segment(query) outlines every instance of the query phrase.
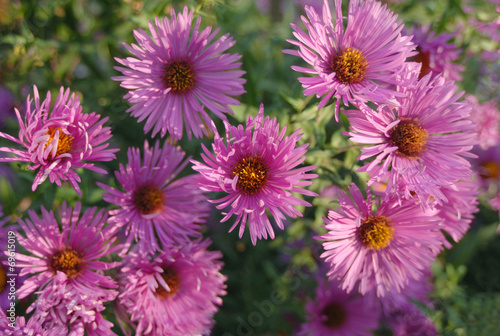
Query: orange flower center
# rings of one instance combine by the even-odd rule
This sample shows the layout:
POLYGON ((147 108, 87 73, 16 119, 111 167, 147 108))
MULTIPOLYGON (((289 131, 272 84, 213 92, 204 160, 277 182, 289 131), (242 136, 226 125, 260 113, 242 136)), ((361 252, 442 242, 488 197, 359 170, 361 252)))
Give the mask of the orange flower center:
POLYGON ((54 272, 59 271, 64 272, 69 279, 77 277, 80 273, 80 270, 82 261, 79 253, 70 247, 67 247, 65 250, 55 253, 52 257, 50 264, 51 267, 54 272))
POLYGON ((362 81, 366 75, 366 71, 368 66, 368 62, 360 50, 353 48, 348 48, 341 52, 334 54, 330 62, 330 70, 336 73, 336 78, 344 84, 351 84, 358 83, 362 81))
POLYGON ((423 52, 419 46, 417 46, 416 50, 418 54, 409 58, 408 61, 421 63, 421 69, 419 75, 419 79, 420 79, 430 72, 430 56, 428 52, 423 52))
POLYGON ((177 93, 184 93, 191 90, 195 84, 195 76, 194 71, 191 65, 184 61, 176 61, 166 65, 165 71, 163 79, 166 86, 170 88, 172 92, 177 93))
POLYGON ((401 120, 399 124, 398 124, 389 131, 390 137, 390 141, 393 145, 398 147, 397 152, 403 156, 410 158, 417 158, 425 150, 427 142, 428 134, 427 130, 420 126, 416 120, 401 120))
POLYGON ((391 222, 387 217, 383 216, 370 216, 362 222, 358 230, 358 236, 365 247, 375 250, 379 250, 384 248, 388 246, 393 237, 394 233, 394 229, 391 222))
POLYGON ((135 190, 133 197, 133 203, 139 211, 143 214, 151 214, 160 213, 163 209, 165 197, 163 191, 157 187, 153 185, 143 185, 135 190))
POLYGON ((261 190, 267 180, 267 173, 268 171, 261 157, 255 156, 249 156, 240 160, 233 170, 233 177, 237 175, 238 177, 237 188, 243 193, 247 195, 252 195, 256 193, 261 190))
POLYGON ((327 318, 323 322, 323 324, 330 328, 334 329, 340 327, 345 323, 346 319, 346 312, 344 308, 340 304, 336 303, 331 303, 324 308, 321 314, 327 318))
POLYGON ((168 298, 174 295, 178 291, 180 284, 178 273, 172 267, 168 267, 164 269, 161 275, 165 282, 169 286, 170 292, 161 285, 160 284, 156 290, 156 295, 164 299, 168 298))
POLYGON ((498 163, 492 161, 488 161, 480 165, 479 169, 478 170, 479 174, 484 178, 498 178, 500 173, 500 168, 498 163))
POLYGON ((48 148, 47 147, 53 140, 57 131, 59 131, 59 137, 57 145, 56 157, 62 154, 70 152, 70 151, 72 147, 74 137, 73 136, 63 133, 60 127, 49 127, 49 129, 47 133, 50 137, 45 145, 44 149, 48 148))

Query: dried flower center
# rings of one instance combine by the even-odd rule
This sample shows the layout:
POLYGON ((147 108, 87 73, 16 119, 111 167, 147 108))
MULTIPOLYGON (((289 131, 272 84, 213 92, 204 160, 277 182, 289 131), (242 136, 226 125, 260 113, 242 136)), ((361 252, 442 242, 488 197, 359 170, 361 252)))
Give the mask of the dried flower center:
POLYGON ((428 52, 423 52, 419 46, 417 46, 416 50, 418 54, 409 58, 408 61, 421 63, 421 69, 419 75, 419 79, 420 79, 430 72, 430 56, 428 52))
POLYGON ((324 308, 321 314, 327 318, 323 322, 323 324, 333 329, 341 326, 345 323, 347 315, 345 309, 340 304, 336 303, 331 303, 324 308))
POLYGON ((265 165, 261 157, 255 156, 250 156, 244 158, 240 160, 233 170, 233 177, 237 175, 238 177, 237 188, 243 193, 247 195, 252 195, 256 193, 261 190, 267 180, 267 174, 268 170, 265 165))
POLYGON ((0 265, 0 292, 1 294, 6 287, 7 283, 7 279, 6 272, 3 265, 0 265))
POLYGON ((153 214, 162 212, 165 197, 163 191, 157 187, 153 185, 143 185, 135 190, 133 194, 133 203, 139 211, 143 214, 153 214))
POLYGON ((62 131, 60 127, 49 127, 49 129, 47 133, 50 137, 45 145, 44 149, 48 148, 47 147, 53 140, 57 131, 59 131, 59 137, 57 147, 56 156, 67 153, 71 150, 73 142, 74 137, 63 132, 62 131))
POLYGON ((389 131, 390 137, 390 141, 393 145, 398 147, 397 152, 405 157, 414 158, 418 157, 425 149, 428 136, 428 132, 421 126, 420 126, 416 120, 401 120, 398 124, 389 131))
POLYGON ((170 292, 160 284, 156 290, 157 295, 164 299, 173 296, 178 291, 180 284, 178 273, 171 267, 165 267, 161 275, 170 290, 170 292))
POLYGON ((370 216, 362 222, 358 230, 358 235, 362 242, 364 246, 374 250, 379 250, 384 248, 388 246, 393 237, 394 229, 391 225, 391 221, 385 216, 370 216))
POLYGON ((486 162, 481 165, 480 166, 478 170, 481 177, 488 179, 489 178, 498 178, 500 173, 500 168, 497 162, 489 161, 487 162, 486 162))
POLYGON ((331 71, 336 73, 336 78, 344 84, 350 84, 357 83, 361 82, 364 78, 366 74, 366 70, 368 66, 368 62, 360 50, 353 48, 348 48, 343 51, 333 55, 330 63, 331 71))
POLYGON ((184 93, 192 89, 195 83, 195 75, 192 66, 185 61, 176 61, 166 65, 164 76, 164 82, 167 87, 171 88, 171 91, 175 93, 184 93))
POLYGON ((69 279, 77 277, 80 273, 80 268, 82 261, 79 253, 70 247, 56 253, 52 257, 50 264, 51 267, 54 272, 59 271, 64 272, 69 279))

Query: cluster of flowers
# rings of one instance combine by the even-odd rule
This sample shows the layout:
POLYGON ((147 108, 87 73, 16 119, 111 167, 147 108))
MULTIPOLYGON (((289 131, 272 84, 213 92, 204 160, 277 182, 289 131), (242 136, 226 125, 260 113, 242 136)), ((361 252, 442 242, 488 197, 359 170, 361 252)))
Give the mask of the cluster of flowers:
MULTIPOLYGON (((230 126, 225 114, 240 102, 234 97, 244 93, 240 55, 224 53, 236 42, 227 34, 214 40, 220 30, 200 29, 200 18, 193 22, 193 12, 186 8, 181 12, 149 23, 149 33, 140 29, 133 32, 138 44, 124 45, 134 57, 118 59, 120 76, 112 78, 130 91, 124 97, 132 104, 127 113, 145 122, 144 131, 175 141, 182 139, 184 128, 188 138, 214 134, 212 150, 203 145, 200 162, 187 158, 180 147, 167 142, 127 149, 128 162, 115 173, 120 189, 99 182, 105 201, 113 204, 113 209, 82 208, 82 203, 60 206, 60 222, 52 211, 41 207, 41 218, 31 209, 25 219, 19 219, 19 244, 30 254, 17 254, 18 264, 25 279, 18 292, 20 298, 37 294, 27 312, 34 312, 29 322, 19 317, 14 328, 0 312, 1 335, 33 334, 46 335, 113 335, 112 324, 101 316, 106 304, 111 303, 124 334, 141 335, 207 335, 226 289, 220 251, 209 251, 210 240, 202 238, 200 226, 208 220, 211 202, 224 212, 222 222, 237 216, 229 231, 239 226, 240 238, 248 225, 252 243, 275 236, 269 213, 280 229, 284 229, 284 220, 302 215, 296 206, 312 206, 297 194, 315 197, 315 193, 303 188, 312 184, 314 166, 303 166, 308 144, 299 145, 300 129, 287 136, 276 120, 264 115, 263 104, 255 117, 248 117, 246 125, 230 126), (206 109, 225 122, 225 139, 221 136, 206 109), (190 162, 196 174, 176 177, 190 162), (209 200, 207 192, 223 194, 222 198, 209 200)), ((299 78, 305 94, 320 97, 319 109, 335 98, 336 119, 344 112, 350 123, 349 137, 352 142, 371 145, 363 149, 359 160, 365 162, 359 171, 370 174, 365 197, 356 184, 349 187, 350 195, 339 192, 340 210, 330 211, 325 219, 327 233, 321 236, 329 281, 318 280, 317 301, 306 306, 310 316, 300 333, 304 335, 365 335, 376 329, 382 314, 393 324, 394 330, 416 327, 435 333, 434 327, 410 300, 426 301, 430 264, 441 250, 451 246, 445 232, 456 242, 466 233, 477 209, 479 184, 471 163, 473 145, 491 143, 491 135, 478 136, 472 98, 462 101, 453 80, 460 79, 460 68, 449 65, 459 56, 448 42, 450 36, 433 36, 427 28, 405 35, 402 21, 378 1, 351 0, 345 28, 341 0, 334 0, 334 17, 326 0, 320 12, 306 5, 303 20, 307 33, 292 23, 295 39, 288 41, 300 49, 283 51, 301 58, 312 67, 293 66, 294 70, 312 75, 299 78), (408 326, 407 314, 413 315, 420 325, 408 326), (341 104, 355 109, 341 109, 341 104)), ((20 129, 18 138, 0 132, 0 136, 25 148, 0 148, 13 155, 0 161, 21 161, 37 172, 32 190, 47 179, 58 185, 67 180, 80 196, 78 169, 83 168, 106 174, 94 162, 115 160, 118 149, 108 148, 112 130, 100 115, 83 113, 78 97, 62 87, 52 108, 50 92, 42 102, 34 85, 34 107, 29 96, 24 116, 16 109, 20 129)))

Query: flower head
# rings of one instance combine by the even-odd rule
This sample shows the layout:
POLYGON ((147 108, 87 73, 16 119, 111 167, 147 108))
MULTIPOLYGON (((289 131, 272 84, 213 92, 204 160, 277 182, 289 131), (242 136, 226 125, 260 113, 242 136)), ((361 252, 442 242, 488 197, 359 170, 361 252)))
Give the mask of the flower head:
POLYGON ((474 156, 468 152, 475 143, 475 127, 469 119, 470 105, 466 102, 457 102, 461 94, 455 94, 456 88, 454 83, 439 76, 431 80, 430 74, 421 79, 413 87, 401 89, 408 93, 406 98, 401 99, 401 106, 396 108, 378 104, 377 112, 366 106, 360 110, 350 110, 345 112, 349 119, 351 129, 348 133, 352 142, 373 145, 363 149, 359 161, 374 157, 373 161, 365 163, 359 171, 366 171, 372 175, 370 183, 388 176, 387 194, 395 192, 408 199, 415 195, 424 207, 433 199, 439 202, 447 202, 442 189, 453 189, 456 182, 469 178, 472 174, 471 164, 464 158, 474 156))
POLYGON ((451 80, 460 81, 462 78, 460 73, 464 70, 464 66, 459 64, 453 63, 459 59, 459 50, 454 43, 448 43, 448 41, 454 38, 454 34, 446 33, 436 34, 432 32, 430 26, 413 27, 408 31, 408 35, 413 36, 412 40, 417 46, 417 52, 419 53, 408 60, 421 63, 422 65, 419 77, 421 78, 431 72, 433 77, 441 73, 444 78, 451 80))
POLYGON ((56 220, 53 212, 41 207, 42 217, 38 217, 32 209, 28 211, 30 218, 19 219, 19 224, 26 236, 18 235, 19 244, 32 255, 16 254, 17 264, 22 270, 19 275, 30 275, 24 282, 17 294, 20 300, 37 290, 38 298, 28 310, 36 309, 37 314, 50 315, 55 319, 54 325, 80 322, 95 323, 96 312, 104 309, 103 303, 112 300, 116 297, 117 292, 111 289, 118 287, 111 277, 104 275, 103 271, 115 267, 117 263, 98 260, 120 249, 119 245, 112 246, 115 239, 114 232, 109 226, 104 227, 107 217, 104 209, 96 212, 96 208, 88 208, 81 216, 81 203, 77 202, 73 209, 63 203, 61 211, 61 229, 56 220))
POLYGON ((426 215, 416 202, 409 200, 403 201, 394 195, 384 198, 380 203, 378 209, 374 210, 370 194, 365 199, 358 188, 353 183, 349 189, 353 200, 343 193, 339 193, 340 211, 330 211, 325 221, 328 232, 319 238, 323 243, 325 251, 321 256, 330 266, 330 270, 327 275, 332 279, 337 279, 341 282, 342 288, 349 292, 356 288, 362 295, 374 290, 379 297, 383 297, 391 290, 399 292, 403 289, 410 279, 419 279, 441 249, 443 237, 440 231, 439 219, 426 215))
POLYGON ((226 119, 224 113, 232 112, 229 105, 238 105, 239 101, 230 96, 244 94, 243 84, 247 81, 241 77, 245 72, 237 69, 241 66, 239 54, 222 53, 236 43, 227 34, 213 41, 219 30, 212 31, 210 26, 199 32, 201 18, 199 17, 193 27, 193 14, 186 6, 182 12, 176 15, 173 9, 170 18, 156 19, 155 23, 149 22, 150 36, 142 29, 133 32, 138 44, 124 45, 134 57, 116 60, 125 67, 114 67, 124 75, 111 78, 121 82, 121 86, 129 90, 125 97, 132 105, 127 111, 140 122, 147 118, 144 128, 145 132, 152 130, 153 136, 160 132, 163 138, 168 131, 174 141, 182 138, 184 126, 189 139, 193 133, 197 138, 207 133, 203 124, 210 124, 211 120, 205 110, 205 106, 221 119, 226 119))
POLYGON ((2 308, 0 311, 0 336, 54 336, 52 335, 64 336, 68 334, 67 327, 62 325, 49 328, 44 325, 44 319, 37 315, 31 317, 28 321, 23 317, 19 316, 15 318, 14 322, 6 316, 5 312, 2 308))
POLYGON ((200 186, 203 190, 223 192, 227 195, 212 202, 220 203, 216 208, 223 209, 230 206, 230 210, 221 221, 226 221, 234 214, 238 216, 230 231, 240 224, 239 236, 242 236, 248 222, 252 243, 255 245, 257 239, 267 239, 268 233, 271 239, 275 238, 273 229, 266 213, 266 208, 272 214, 279 228, 283 230, 284 214, 294 218, 302 214, 294 207, 298 205, 311 206, 308 202, 293 196, 292 191, 313 197, 317 194, 299 187, 311 185, 312 181, 303 181, 317 177, 317 174, 306 174, 306 172, 313 170, 315 166, 298 167, 305 159, 307 143, 296 148, 297 141, 301 138, 300 129, 289 136, 285 136, 286 128, 281 129, 275 118, 264 117, 264 108, 262 104, 258 114, 255 118, 249 117, 245 128, 241 125, 235 127, 226 122, 226 144, 214 127, 215 136, 213 146, 213 155, 204 145, 202 157, 205 163, 192 160, 193 168, 201 174, 200 186))
POLYGON ((198 240, 179 247, 172 247, 155 256, 147 253, 140 249, 136 252, 130 252, 124 259, 124 266, 119 274, 120 292, 117 316, 132 326, 137 336, 185 336, 204 335, 209 332, 214 322, 212 317, 222 303, 220 296, 226 295, 224 282, 228 279, 220 273, 223 263, 219 260, 222 256, 219 251, 207 251, 210 241, 202 241, 198 240))
POLYGON ((328 283, 321 279, 316 290, 316 299, 309 302, 306 307, 308 315, 307 322, 303 324, 298 336, 326 336, 333 335, 344 336, 357 335, 361 336, 366 335, 372 335, 373 330, 377 329, 380 313, 370 301, 365 297, 355 293, 350 295, 338 287, 338 283, 335 281, 328 283))
POLYGON ((128 148, 128 164, 124 166, 120 164, 120 169, 115 174, 118 181, 125 190, 121 191, 100 183, 97 184, 106 191, 103 195, 104 200, 117 205, 119 209, 111 210, 109 222, 117 227, 125 226, 128 246, 134 240, 139 242, 146 251, 152 252, 171 245, 180 244, 202 234, 198 231, 200 223, 204 223, 209 211, 209 204, 206 197, 198 187, 199 175, 191 175, 174 180, 179 173, 188 164, 188 160, 184 160, 185 154, 179 146, 173 146, 167 143, 161 148, 158 141, 152 149, 146 140, 142 157, 140 148, 128 148))
POLYGON ((62 181, 67 180, 79 195, 82 195, 78 184, 81 180, 75 171, 80 168, 84 168, 106 174, 106 170, 94 166, 94 161, 110 161, 116 158, 114 153, 119 150, 107 148, 109 144, 105 142, 112 137, 110 127, 102 127, 108 118, 101 119, 99 114, 94 112, 89 114, 83 113, 79 98, 73 93, 70 98, 70 90, 61 87, 55 104, 51 110, 51 96, 49 91, 45 100, 41 104, 37 87, 34 85, 34 109, 31 105, 32 101, 28 95, 27 102, 27 110, 24 120, 16 108, 16 114, 20 126, 19 139, 0 132, 0 136, 5 138, 25 147, 26 151, 5 147, 1 147, 0 151, 12 153, 15 157, 7 158, 0 158, 0 162, 17 161, 28 162, 30 170, 38 170, 32 186, 33 191, 48 177, 51 183, 55 183, 60 186, 62 181))
POLYGON ((386 6, 377 1, 350 0, 347 24, 345 30, 342 13, 342 0, 335 0, 335 14, 333 21, 329 6, 325 0, 321 16, 311 7, 306 6, 307 19, 303 16, 302 20, 308 30, 308 34, 292 23, 296 40, 287 40, 300 50, 283 50, 289 54, 300 57, 313 68, 293 66, 293 70, 313 75, 313 77, 299 77, 306 95, 316 94, 317 98, 322 97, 319 108, 327 104, 331 97, 336 97, 336 120, 338 120, 338 113, 341 100, 345 104, 371 101, 386 102, 402 94, 393 89, 394 85, 402 82, 401 73, 405 71, 404 63, 406 58, 413 55, 414 46, 411 42, 411 37, 401 35, 402 23, 386 6))

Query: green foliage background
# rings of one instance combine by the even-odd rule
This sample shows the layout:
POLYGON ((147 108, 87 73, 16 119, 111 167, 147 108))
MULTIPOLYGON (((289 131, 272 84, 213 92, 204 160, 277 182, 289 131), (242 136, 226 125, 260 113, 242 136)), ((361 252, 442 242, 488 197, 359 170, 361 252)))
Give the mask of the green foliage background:
MULTIPOLYGON (((318 98, 303 96, 297 74, 289 66, 302 62, 298 58, 283 54, 281 50, 294 47, 285 40, 293 37, 289 22, 299 23, 300 9, 291 1, 284 1, 280 11, 261 12, 254 1, 246 0, 163 1, 113 0, 42 0, 10 1, 0 0, 0 82, 14 93, 17 107, 22 109, 33 84, 37 85, 43 97, 48 90, 55 96, 62 85, 81 95, 84 113, 95 111, 110 118, 109 123, 113 133, 112 146, 121 148, 117 160, 103 165, 111 173, 106 176, 81 170, 83 198, 78 197, 70 186, 57 187, 46 182, 32 193, 31 185, 34 175, 25 165, 14 163, 9 166, 16 172, 17 182, 13 185, 6 179, 0 178, 0 201, 7 215, 24 217, 28 207, 38 211, 41 205, 52 209, 66 200, 72 203, 80 199, 85 206, 111 207, 103 199, 95 181, 116 185, 112 172, 118 169, 118 163, 126 163, 126 149, 130 146, 140 147, 150 135, 143 132, 143 126, 125 112, 129 105, 122 98, 126 92, 110 77, 120 75, 112 67, 118 64, 112 58, 129 56, 121 43, 135 43, 132 31, 140 27, 147 30, 147 21, 170 14, 170 8, 181 9, 186 4, 202 17, 202 26, 221 27, 221 34, 229 32, 238 43, 229 51, 241 53, 247 81, 245 94, 240 97, 241 105, 234 107, 234 116, 228 116, 232 124, 242 123, 250 115, 256 115, 259 104, 263 101, 266 114, 277 117, 281 124, 288 126, 288 132, 301 128, 304 135, 301 141, 310 143, 306 164, 318 165, 316 172, 320 176, 310 188, 319 193, 325 187, 335 184, 343 189, 353 181, 363 188, 368 177, 355 172, 358 167, 359 146, 350 143, 342 133, 349 126, 345 117, 337 124, 333 119, 333 106, 317 111, 318 98)), ((314 207, 300 209, 304 214, 303 218, 290 222, 284 233, 277 228, 275 241, 258 241, 257 246, 251 246, 248 231, 240 241, 236 232, 226 233, 232 222, 219 224, 220 215, 214 211, 211 221, 204 229, 204 235, 213 241, 212 248, 223 251, 225 266, 222 272, 228 276, 228 293, 216 318, 213 335, 291 335, 304 319, 306 297, 313 297, 316 283, 313 275, 317 268, 321 247, 312 237, 323 232, 321 226, 328 209, 335 207, 335 199, 328 196, 307 199, 314 207)), ((481 209, 470 231, 458 245, 440 255, 433 267, 435 309, 422 308, 432 318, 442 335, 500 335, 500 237, 496 232, 499 214, 492 210, 483 198, 481 209)), ((420 23, 431 24, 436 32, 453 32, 459 24, 463 29, 455 43, 464 50, 460 62, 467 67, 459 88, 486 100, 500 97, 497 83, 483 71, 485 65, 478 55, 485 50, 498 50, 499 46, 468 25, 471 16, 486 23, 496 20, 494 5, 486 1, 434 0, 410 0, 402 3, 388 5, 409 25, 420 23), (466 5, 474 10, 464 11, 466 5)), ((179 143, 189 155, 199 159, 200 143, 210 144, 211 139, 191 140, 184 139, 179 143)), ((16 120, 11 118, 3 131, 15 135, 18 131, 16 120)), ((391 331, 382 325, 377 335, 390 335, 391 331)), ((115 322, 111 304, 105 316, 115 322)), ((223 132, 222 123, 217 120, 219 131, 223 132)), ((0 146, 10 144, 0 138, 0 146)), ((188 167, 182 174, 192 174, 188 167)), ((494 70, 497 64, 488 64, 494 70)))

